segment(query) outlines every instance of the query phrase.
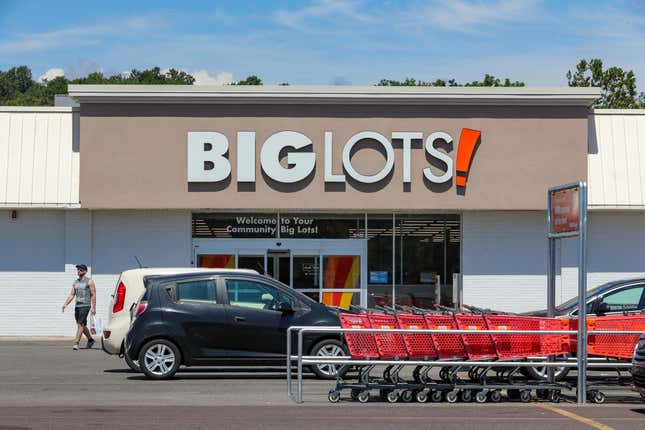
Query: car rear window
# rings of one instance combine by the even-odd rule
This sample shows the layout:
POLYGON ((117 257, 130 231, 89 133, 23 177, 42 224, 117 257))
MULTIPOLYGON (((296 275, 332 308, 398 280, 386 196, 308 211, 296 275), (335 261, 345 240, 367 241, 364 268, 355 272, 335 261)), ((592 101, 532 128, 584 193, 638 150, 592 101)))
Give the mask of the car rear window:
POLYGON ((176 283, 176 299, 179 301, 195 301, 215 303, 217 302, 216 295, 216 291, 215 282, 211 279, 206 280, 202 280, 180 281, 176 283))

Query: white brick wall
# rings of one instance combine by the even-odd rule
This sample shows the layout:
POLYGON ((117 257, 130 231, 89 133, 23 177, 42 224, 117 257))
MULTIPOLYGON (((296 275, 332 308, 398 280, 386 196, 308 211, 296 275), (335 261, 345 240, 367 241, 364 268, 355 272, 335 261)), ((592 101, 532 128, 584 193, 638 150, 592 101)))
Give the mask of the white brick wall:
POLYGON ((0 210, 0 294, 3 312, 0 316, 0 336, 32 335, 41 336, 68 336, 74 333, 73 305, 65 314, 61 314, 60 308, 76 275, 75 264, 82 262, 89 266, 97 287, 97 313, 105 318, 109 300, 120 272, 129 268, 137 267, 132 255, 138 255, 144 264, 150 266, 190 266, 191 248, 190 213, 179 211, 101 211, 93 212, 82 210, 19 210, 17 220, 11 220, 11 211, 0 210))
POLYGON ((189 267, 191 262, 191 213, 187 211, 92 211, 92 219, 92 275, 97 287, 97 297, 106 303, 110 300, 109 295, 113 293, 120 273, 125 270, 139 267, 134 257, 136 255, 145 267, 189 267))
MULTIPOLYGON (((540 212, 468 212, 463 214, 463 258, 462 262, 464 303, 508 311, 524 311, 546 307, 546 275, 547 265, 546 213, 540 212)), ((589 214, 588 245, 588 289, 607 281, 635 277, 645 277, 645 212, 604 212, 594 211, 589 214)), ((576 239, 567 239, 559 242, 558 270, 562 275, 556 277, 556 302, 559 303, 577 295, 577 275, 578 251, 576 239)))

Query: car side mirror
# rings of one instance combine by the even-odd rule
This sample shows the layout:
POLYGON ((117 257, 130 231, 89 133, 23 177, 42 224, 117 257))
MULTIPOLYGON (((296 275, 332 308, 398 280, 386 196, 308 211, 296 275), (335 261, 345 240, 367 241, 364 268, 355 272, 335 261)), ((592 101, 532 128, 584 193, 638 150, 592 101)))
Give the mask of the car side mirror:
POLYGON ((604 314, 610 311, 610 307, 607 303, 600 301, 596 306, 595 312, 594 313, 599 315, 604 314))
POLYGON ((294 313, 294 309, 292 307, 290 303, 286 302, 280 302, 278 305, 277 310, 283 313, 283 314, 294 313))

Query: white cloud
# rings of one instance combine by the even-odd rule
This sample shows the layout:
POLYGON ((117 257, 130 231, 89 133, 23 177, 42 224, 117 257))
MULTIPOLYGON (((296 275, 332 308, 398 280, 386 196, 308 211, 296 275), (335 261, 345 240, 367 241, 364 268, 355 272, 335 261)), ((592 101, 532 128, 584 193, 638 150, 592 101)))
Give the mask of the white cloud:
POLYGON ((194 85, 213 85, 220 86, 230 84, 233 82, 233 77, 232 73, 228 72, 222 72, 213 77, 205 70, 198 70, 190 73, 195 79, 194 85))
POLYGON ((37 80, 39 83, 43 83, 51 80, 58 77, 64 76, 65 74, 62 68, 50 68, 44 73, 40 76, 39 76, 37 80))
MULTIPOLYGON (((189 74, 195 78, 194 85, 206 85, 219 86, 231 84, 233 81, 233 74, 225 71, 218 74, 214 77, 209 74, 207 70, 198 70, 192 71, 184 69, 177 69, 189 74)), ((166 68, 161 70, 161 74, 166 74, 171 69, 166 68)))
POLYGON ((406 11, 408 20, 427 24, 448 30, 472 33, 480 32, 479 26, 488 26, 499 22, 518 21, 525 21, 533 19, 539 14, 536 10, 537 0, 498 0, 494 3, 468 0, 437 0, 431 3, 423 2, 421 6, 414 7, 406 11))
POLYGON ((108 22, 99 23, 92 26, 69 27, 46 32, 19 34, 14 38, 0 42, 0 52, 4 53, 34 51, 38 51, 60 47, 69 47, 83 45, 90 45, 99 43, 101 37, 109 35, 119 35, 143 31, 159 25, 159 20, 153 17, 143 16, 134 16, 108 22))
POLYGON ((360 3, 354 0, 316 0, 309 6, 296 10, 279 10, 275 12, 275 19, 279 24, 296 29, 304 27, 309 20, 334 16, 343 16, 358 21, 370 21, 373 19, 368 15, 360 12, 360 3))
POLYGON ((85 58, 79 58, 65 64, 63 68, 64 68, 65 74, 68 78, 73 79, 84 77, 92 73, 97 72, 104 73, 105 71, 103 67, 95 61, 91 59, 85 58))

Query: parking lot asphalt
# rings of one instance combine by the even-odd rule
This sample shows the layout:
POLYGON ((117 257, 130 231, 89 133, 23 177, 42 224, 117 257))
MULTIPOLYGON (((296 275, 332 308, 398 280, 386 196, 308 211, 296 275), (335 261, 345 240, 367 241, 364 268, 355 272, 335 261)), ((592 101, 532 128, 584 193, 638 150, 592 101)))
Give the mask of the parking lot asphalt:
POLYGON ((0 430, 35 428, 148 428, 165 429, 200 428, 289 429, 367 428, 376 429, 397 427, 462 429, 515 428, 540 429, 556 427, 612 429, 645 429, 645 403, 636 395, 628 391, 612 392, 606 404, 577 407, 570 392, 560 404, 531 402, 527 404, 508 402, 497 404, 398 404, 379 403, 359 404, 348 401, 333 405, 328 403, 326 396, 333 383, 315 380, 308 375, 304 385, 304 404, 296 405, 287 398, 284 369, 264 368, 198 368, 184 369, 172 381, 150 381, 133 372, 116 356, 109 356, 99 349, 72 351, 70 341, 0 340, 0 430))

